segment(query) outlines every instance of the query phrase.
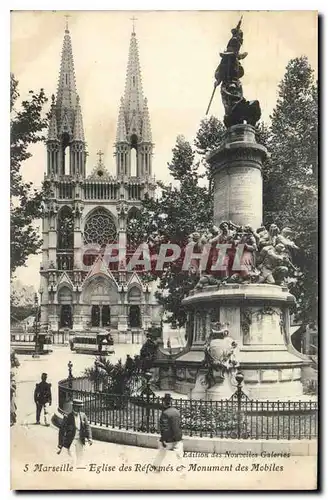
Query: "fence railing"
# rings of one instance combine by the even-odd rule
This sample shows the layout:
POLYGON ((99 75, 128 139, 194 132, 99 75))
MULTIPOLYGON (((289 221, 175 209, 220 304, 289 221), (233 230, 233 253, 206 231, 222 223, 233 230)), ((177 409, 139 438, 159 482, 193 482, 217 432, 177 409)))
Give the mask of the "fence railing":
MULTIPOLYGON (((180 411, 182 431, 184 436, 192 436, 260 440, 267 439, 290 440, 313 439, 317 438, 317 426, 318 406, 316 401, 261 401, 248 399, 242 390, 240 383, 236 393, 229 399, 218 401, 212 401, 177 399, 173 400, 173 405, 180 411)), ((64 413, 71 411, 73 398, 83 399, 84 410, 91 424, 97 424, 101 426, 142 432, 159 433, 159 421, 162 408, 162 398, 147 390, 139 395, 118 395, 94 391, 94 383, 83 377, 77 378, 70 377, 59 382, 59 410, 64 413)))

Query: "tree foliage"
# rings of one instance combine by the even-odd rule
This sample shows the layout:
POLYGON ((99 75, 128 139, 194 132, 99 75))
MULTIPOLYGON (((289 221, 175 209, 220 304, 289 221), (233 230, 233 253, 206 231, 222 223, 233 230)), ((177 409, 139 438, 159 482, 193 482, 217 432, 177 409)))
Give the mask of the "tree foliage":
MULTIPOLYGON (((161 196, 157 199, 145 199, 139 218, 131 220, 128 227, 128 237, 139 243, 145 235, 163 243, 175 243, 183 250, 188 241, 188 237, 192 232, 203 229, 205 225, 210 224, 213 216, 213 202, 207 186, 200 185, 200 180, 202 176, 199 172, 199 163, 195 162, 195 154, 189 142, 182 136, 178 136, 175 146, 172 151, 172 159, 168 167, 173 178, 178 181, 178 185, 158 183, 161 190, 161 196)), ((158 274, 154 272, 147 274, 146 279, 159 279, 157 298, 166 311, 172 313, 171 320, 177 320, 179 324, 183 324, 185 320, 185 313, 181 305, 181 301, 195 285, 195 278, 181 271, 183 256, 182 251, 180 258, 166 266, 164 272, 158 274)))
POLYGON ((29 98, 18 103, 19 96, 18 82, 11 73, 10 90, 11 131, 10 144, 11 148, 10 167, 10 182, 11 242, 11 275, 19 267, 24 265, 29 255, 37 252, 42 242, 38 231, 32 223, 41 216, 40 205, 44 195, 42 191, 38 191, 32 187, 32 183, 24 181, 21 169, 24 162, 33 155, 29 150, 29 146, 45 139, 42 133, 47 125, 47 118, 43 114, 43 108, 47 100, 43 88, 37 93, 30 91, 29 98))
MULTIPOLYGON (((317 206, 318 201, 317 184, 317 126, 317 87, 313 78, 313 72, 306 57, 301 57, 292 60, 288 63, 284 77, 279 86, 277 103, 270 120, 270 124, 260 123, 257 127, 257 141, 268 148, 270 155, 263 163, 263 222, 267 225, 275 222, 280 228, 289 227, 294 231, 295 241, 299 248, 294 257, 294 264, 301 269, 297 281, 291 283, 291 290, 297 298, 296 314, 304 323, 316 320, 317 310, 317 206)), ((196 152, 181 135, 177 139, 169 169, 173 179, 179 181, 178 187, 159 183, 162 193, 158 200, 145 200, 137 225, 129 225, 130 237, 134 236, 139 240, 145 236, 158 235, 165 241, 186 243, 188 235, 209 225, 212 219, 213 201, 212 185, 209 167, 206 161, 206 155, 221 145, 226 129, 221 121, 213 116, 201 122, 195 141, 196 152), (209 186, 202 186, 200 182, 201 176, 199 167, 202 163, 209 178, 209 186), (195 153, 200 154, 200 160, 195 162, 195 153)), ((186 273, 181 272, 181 259, 169 265, 159 277, 158 300, 181 325, 184 321, 185 314, 181 305, 182 300, 195 284, 195 279, 186 273)))
POLYGON ((96 358, 95 365, 84 370, 84 375, 91 381, 96 383, 100 387, 101 384, 102 391, 117 395, 130 395, 139 390, 139 392, 146 383, 145 372, 146 371, 141 354, 139 355, 135 355, 132 359, 128 354, 124 364, 120 358, 116 363, 112 363, 106 356, 99 356, 96 358))
POLYGON ((317 321, 317 299, 318 281, 317 276, 318 232, 317 216, 318 204, 318 113, 317 88, 312 69, 306 57, 292 59, 288 64, 284 77, 279 86, 277 103, 271 117, 271 126, 263 142, 269 149, 271 156, 264 164, 263 173, 264 189, 263 193, 264 205, 264 221, 267 225, 274 221, 280 228, 288 226, 294 231, 296 243, 300 250, 294 253, 294 262, 300 269, 298 280, 291 284, 290 290, 297 298, 296 314, 301 321, 306 322, 317 321))

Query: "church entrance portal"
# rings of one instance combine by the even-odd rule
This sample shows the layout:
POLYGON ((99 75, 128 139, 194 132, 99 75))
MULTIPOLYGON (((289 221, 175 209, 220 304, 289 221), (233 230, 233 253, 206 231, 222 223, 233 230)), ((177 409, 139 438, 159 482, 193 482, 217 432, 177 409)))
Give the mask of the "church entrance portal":
POLYGON ((129 326, 132 328, 140 328, 141 326, 141 319, 140 306, 136 305, 131 305, 129 311, 129 326))
POLYGON ((106 327, 110 326, 110 306, 108 305, 93 305, 91 309, 91 323, 92 327, 106 327))
POLYGON ((103 305, 102 307, 101 316, 102 322, 102 326, 107 327, 111 326, 110 325, 110 306, 108 305, 103 305))
POLYGON ((61 306, 60 323, 60 328, 67 328, 72 329, 72 309, 71 305, 63 305, 61 306))

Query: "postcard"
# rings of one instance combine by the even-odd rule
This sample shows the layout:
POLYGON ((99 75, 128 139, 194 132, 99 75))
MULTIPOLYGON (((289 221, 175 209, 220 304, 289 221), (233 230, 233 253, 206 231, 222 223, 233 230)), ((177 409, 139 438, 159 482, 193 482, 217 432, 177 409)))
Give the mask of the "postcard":
POLYGON ((11 313, 10 336, 11 358, 11 489, 21 490, 317 490, 318 486, 318 270, 318 12, 310 11, 153 11, 11 11, 10 125, 11 129, 11 313))

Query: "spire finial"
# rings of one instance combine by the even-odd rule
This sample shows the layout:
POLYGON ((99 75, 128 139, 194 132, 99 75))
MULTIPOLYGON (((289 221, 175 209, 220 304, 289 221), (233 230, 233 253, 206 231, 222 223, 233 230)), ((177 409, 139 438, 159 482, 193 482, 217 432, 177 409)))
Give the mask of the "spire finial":
POLYGON ((68 19, 72 16, 68 15, 65 15, 66 20, 65 27, 65 32, 69 33, 67 32, 69 32, 68 23, 68 19))
POLYGON ((129 19, 132 21, 133 25, 132 26, 133 30, 132 28, 132 33, 135 34, 135 21, 139 20, 133 16, 133 17, 129 19))
POLYGON ((99 166, 102 165, 102 157, 104 154, 100 149, 97 153, 97 154, 99 157, 98 164, 99 166))

